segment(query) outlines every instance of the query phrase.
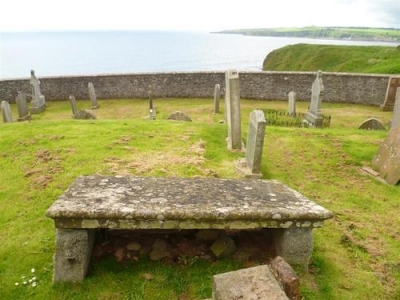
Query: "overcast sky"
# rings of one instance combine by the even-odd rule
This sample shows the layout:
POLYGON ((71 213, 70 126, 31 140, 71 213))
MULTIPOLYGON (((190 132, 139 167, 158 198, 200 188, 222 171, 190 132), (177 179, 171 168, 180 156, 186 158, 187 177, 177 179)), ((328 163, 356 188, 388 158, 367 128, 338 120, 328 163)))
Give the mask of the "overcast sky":
POLYGON ((375 27, 392 27, 400 29, 400 0, 252 0, 138 0, 66 0, 62 1, 52 0, 11 0, 2 2, 0 16, 0 31, 73 30, 180 30, 217 31, 226 29, 253 28, 292 27, 317 26, 352 26, 375 27))

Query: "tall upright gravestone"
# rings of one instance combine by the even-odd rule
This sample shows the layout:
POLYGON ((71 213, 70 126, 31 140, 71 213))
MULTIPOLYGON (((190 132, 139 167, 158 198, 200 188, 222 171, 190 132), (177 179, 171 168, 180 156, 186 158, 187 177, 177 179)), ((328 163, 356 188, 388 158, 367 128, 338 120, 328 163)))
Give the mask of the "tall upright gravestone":
POLYGON ((392 111, 394 107, 395 103, 396 93, 398 87, 400 87, 400 77, 390 77, 388 83, 385 98, 384 103, 380 105, 380 109, 383 111, 392 111))
POLYGON ((215 86, 214 93, 214 113, 219 113, 219 109, 220 95, 220 84, 216 84, 215 86))
POLYGON ((46 105, 45 98, 41 93, 40 88, 40 80, 37 79, 35 75, 34 70, 31 70, 31 76, 30 83, 32 86, 32 100, 30 106, 30 113, 33 114, 38 114, 42 112, 46 109, 46 105))
POLYGON ((242 150, 241 129, 240 106, 240 94, 239 75, 236 70, 228 70, 225 74, 225 83, 226 87, 225 96, 225 115, 228 127, 228 150, 242 150))
POLYGON ((2 101, 1 104, 1 109, 4 123, 8 123, 13 122, 12 114, 11 113, 11 109, 9 103, 6 101, 2 101))
POLYGON ((261 168, 261 164, 264 141, 266 122, 265 116, 263 110, 255 110, 251 112, 246 146, 246 153, 245 158, 238 161, 236 168, 240 171, 245 174, 246 177, 255 178, 262 178, 261 168))
POLYGON ((290 91, 288 95, 288 115, 291 116, 296 116, 296 101, 297 95, 294 91, 290 91))
POLYGON ((322 72, 318 71, 315 79, 312 86, 312 90, 311 101, 310 105, 309 110, 305 117, 305 121, 312 127, 322 127, 323 123, 323 119, 322 115, 321 106, 324 89, 324 87, 322 79, 322 72))
POLYGON ((96 94, 93 83, 91 82, 89 82, 88 85, 88 89, 89 97, 91 101, 91 107, 92 109, 96 109, 99 108, 99 107, 96 94))
POLYGON ((18 110, 18 121, 20 121, 31 120, 31 116, 28 109, 27 100, 27 96, 25 93, 21 92, 18 91, 17 97, 16 98, 16 102, 18 110))
POLYGON ((400 126, 400 87, 398 87, 397 90, 396 95, 393 112, 393 116, 391 122, 391 129, 395 129, 396 127, 400 126))

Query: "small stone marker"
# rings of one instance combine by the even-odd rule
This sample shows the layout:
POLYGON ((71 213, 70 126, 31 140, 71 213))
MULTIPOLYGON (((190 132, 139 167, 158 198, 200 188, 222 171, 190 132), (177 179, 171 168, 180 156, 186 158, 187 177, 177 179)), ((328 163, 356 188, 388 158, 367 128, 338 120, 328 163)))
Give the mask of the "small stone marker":
POLYGON ((226 87, 225 96, 225 110, 226 118, 228 126, 228 150, 242 150, 241 130, 240 107, 240 96, 239 75, 236 70, 227 70, 225 76, 225 83, 226 87))
POLYGON ((214 113, 219 113, 219 109, 220 95, 220 84, 216 84, 215 86, 214 93, 214 113))
POLYGON ((91 109, 95 109, 99 108, 99 106, 97 100, 96 94, 93 83, 91 82, 89 82, 88 85, 88 89, 89 95, 91 102, 91 109))
POLYGON ((27 100, 27 96, 25 93, 21 92, 18 91, 18 93, 16 99, 17 106, 18 110, 18 117, 19 115, 18 121, 20 121, 31 120, 31 116, 28 109, 27 100))
POLYGON ((375 118, 370 118, 362 123, 358 128, 358 129, 373 130, 384 130, 386 129, 384 125, 378 120, 375 118))
POLYGON ((73 117, 78 111, 76 103, 76 100, 74 96, 72 94, 71 96, 70 94, 69 99, 71 106, 73 117))
POLYGON ((284 292, 270 270, 268 264, 255 267, 219 274, 213 276, 213 300, 247 299, 264 299, 285 300, 289 299, 284 292))
POLYGON ((391 122, 391 129, 395 129, 396 127, 400 126, 400 87, 398 88, 397 88, 395 104, 394 103, 393 116, 391 122))
POLYGON ((4 123, 8 123, 13 122, 13 120, 10 105, 7 101, 2 101, 1 104, 1 109, 3 117, 3 121, 4 123))
POLYGON ((385 98, 384 103, 380 105, 380 109, 383 111, 392 111, 394 107, 396 95, 396 91, 399 86, 400 88, 400 77, 390 77, 388 83, 385 98))
POLYGON ((372 160, 372 164, 375 169, 377 169, 383 179, 388 183, 392 185, 396 185, 400 180, 400 125, 395 128, 390 130, 388 137, 385 140, 372 160))
POLYGON ((254 110, 250 115, 250 120, 246 148, 246 155, 245 159, 241 159, 236 165, 237 169, 246 175, 246 177, 255 178, 262 178, 261 168, 261 164, 263 148, 265 132, 266 121, 264 113, 262 110, 254 110))
POLYGON ((297 95, 294 91, 290 91, 288 95, 288 115, 291 116, 296 116, 296 101, 297 95))
POLYGON ((40 82, 36 77, 34 71, 35 70, 31 70, 31 76, 30 83, 32 86, 32 99, 30 107, 30 113, 33 114, 38 114, 44 111, 46 107, 45 97, 41 94, 40 87, 40 82))
POLYGON ((96 119, 96 116, 92 113, 86 110, 79 110, 73 115, 73 119, 78 119, 85 120, 96 119))
POLYGON ((307 112, 305 122, 311 127, 322 127, 323 123, 323 121, 321 109, 322 98, 323 98, 324 87, 322 79, 322 71, 318 71, 317 74, 316 78, 313 83, 312 88, 312 93, 310 107, 308 113, 307 112))

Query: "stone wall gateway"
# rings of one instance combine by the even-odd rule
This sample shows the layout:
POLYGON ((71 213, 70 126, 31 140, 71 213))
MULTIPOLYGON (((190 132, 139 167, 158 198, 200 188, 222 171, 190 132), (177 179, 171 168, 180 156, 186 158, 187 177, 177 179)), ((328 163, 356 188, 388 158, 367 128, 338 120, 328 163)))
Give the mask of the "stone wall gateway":
MULTIPOLYGON (((209 98, 213 96, 215 84, 220 84, 222 95, 225 88, 225 72, 187 72, 155 73, 115 74, 78 76, 50 77, 40 77, 41 91, 46 96, 46 100, 67 100, 72 93, 77 99, 88 99, 87 88, 88 82, 92 82, 96 88, 97 99, 148 98, 147 90, 149 85, 153 85, 153 97, 194 97, 209 98)), ((241 97, 246 99, 283 100, 287 101, 287 96, 290 91, 296 90, 298 100, 309 100, 311 96, 311 86, 315 76, 315 72, 240 72, 241 97)), ((338 73, 324 72, 324 84, 325 88, 324 101, 329 102, 354 103, 380 106, 384 102, 388 83, 390 75, 338 73)), ((10 79, 0 80, 0 99, 14 103, 18 91, 30 93, 29 77, 23 79, 10 79)))

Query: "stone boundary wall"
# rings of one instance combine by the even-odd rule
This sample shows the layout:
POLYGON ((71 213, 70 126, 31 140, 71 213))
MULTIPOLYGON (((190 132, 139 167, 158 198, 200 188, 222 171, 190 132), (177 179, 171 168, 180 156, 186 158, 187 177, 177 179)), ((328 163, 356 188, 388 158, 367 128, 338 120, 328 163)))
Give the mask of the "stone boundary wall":
MULTIPOLYGON (((219 72, 187 72, 153 73, 115 74, 53 77, 42 77, 38 74, 41 84, 41 91, 47 100, 67 100, 69 95, 73 95, 78 99, 89 99, 88 90, 88 82, 93 82, 98 99, 121 98, 146 98, 149 84, 153 85, 153 97, 165 98, 180 97, 178 98, 188 97, 213 98, 215 84, 220 84, 222 95, 225 90, 225 72, 219 72)), ((309 100, 311 96, 311 86, 317 72, 263 72, 240 72, 240 86, 242 98, 270 100, 287 100, 289 91, 295 91, 299 100, 309 100)), ((335 73, 326 72, 322 74, 325 88, 324 101, 331 102, 354 103, 372 105, 381 105, 384 101, 388 82, 390 75, 335 73)), ((0 80, 0 100, 14 102, 18 90, 29 93, 31 89, 28 78, 22 79, 10 79, 0 80)))

